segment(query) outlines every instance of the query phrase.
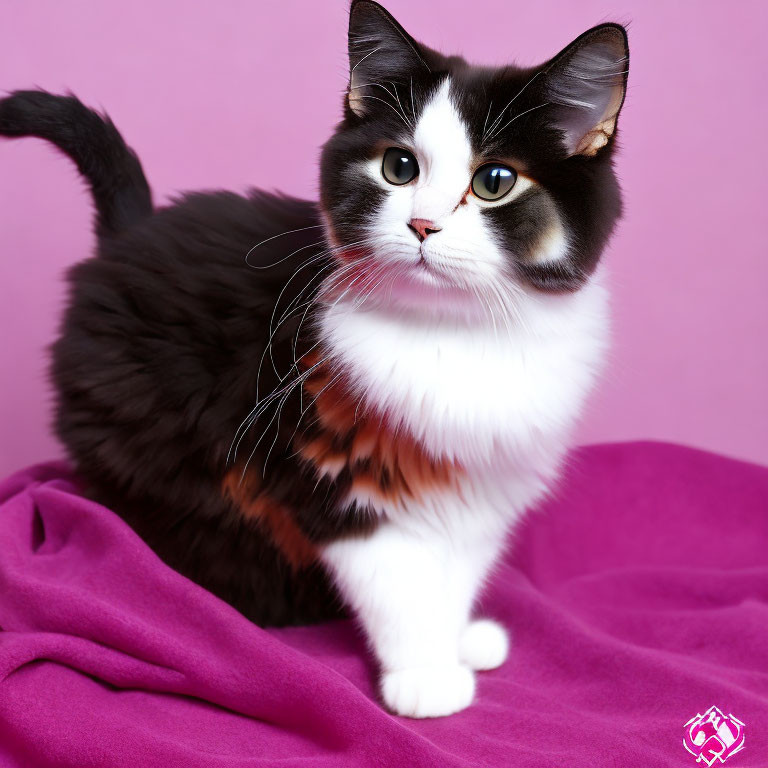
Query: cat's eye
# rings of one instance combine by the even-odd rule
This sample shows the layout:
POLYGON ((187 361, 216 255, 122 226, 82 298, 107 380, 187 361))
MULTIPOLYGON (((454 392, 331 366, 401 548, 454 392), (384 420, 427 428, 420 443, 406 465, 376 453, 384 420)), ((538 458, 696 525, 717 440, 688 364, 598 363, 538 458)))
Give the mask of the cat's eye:
POLYGON ((412 153, 404 149, 392 147, 385 151, 382 163, 382 174, 386 181, 394 185, 402 185, 407 183, 414 179, 419 173, 418 163, 412 153))
POLYGON ((497 163, 489 163, 480 167, 473 176, 471 184, 472 192, 479 198, 486 201, 496 201, 504 197, 513 187, 517 178, 517 173, 510 167, 497 163))

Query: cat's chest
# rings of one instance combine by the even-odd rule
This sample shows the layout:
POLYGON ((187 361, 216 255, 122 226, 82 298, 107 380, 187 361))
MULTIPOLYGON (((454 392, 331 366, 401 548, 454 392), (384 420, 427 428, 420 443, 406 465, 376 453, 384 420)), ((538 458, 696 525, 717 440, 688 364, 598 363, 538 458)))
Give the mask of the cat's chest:
POLYGON ((333 308, 322 318, 323 341, 332 365, 367 413, 375 414, 392 428, 409 436, 427 455, 470 468, 484 468, 502 461, 527 464, 532 454, 542 453, 562 439, 576 417, 599 369, 606 345, 606 326, 603 291, 595 291, 568 303, 534 308, 517 327, 470 329, 394 321, 372 312, 347 312, 333 308))
POLYGON ((305 396, 311 403, 312 417, 306 427, 294 439, 296 453, 313 468, 317 477, 332 481, 341 493, 338 502, 343 507, 357 506, 383 512, 423 506, 436 496, 457 494, 468 472, 460 462, 446 456, 432 455, 406 430, 392 422, 385 414, 370 408, 363 397, 352 389, 346 376, 322 360, 320 354, 316 353, 302 361, 306 372, 303 387, 305 396))
MULTIPOLYGON (((459 520, 469 509, 475 517, 482 510, 491 515, 486 524, 505 519, 510 510, 520 510, 545 488, 541 480, 550 477, 560 461, 562 445, 549 442, 543 451, 526 450, 517 455, 502 444, 488 459, 467 461, 462 455, 433 452, 402 423, 372 407, 364 394, 351 388, 344 372, 321 360, 320 355, 310 355, 305 361, 304 396, 311 405, 311 417, 306 426, 295 435, 293 449, 319 480, 330 481, 337 492, 335 504, 340 511, 354 508, 372 511, 380 516, 418 520, 424 517, 459 520)), ((540 436, 538 448, 544 444, 540 436)))

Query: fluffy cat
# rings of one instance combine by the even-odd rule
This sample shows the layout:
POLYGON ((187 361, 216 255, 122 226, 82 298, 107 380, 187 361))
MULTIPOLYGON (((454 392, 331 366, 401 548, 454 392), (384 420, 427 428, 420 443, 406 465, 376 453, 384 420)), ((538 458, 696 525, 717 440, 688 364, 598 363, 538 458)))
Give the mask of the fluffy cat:
POLYGON ((517 518, 553 485, 573 426, 600 367, 607 336, 606 294, 593 273, 621 210, 620 194, 612 166, 617 118, 625 96, 629 54, 625 29, 612 23, 594 27, 538 68, 480 68, 417 43, 381 6, 369 0, 352 2, 349 32, 350 79, 342 120, 322 150, 320 203, 266 194, 194 193, 156 210, 139 162, 110 121, 76 100, 39 91, 18 91, 0 102, 0 135, 47 138, 72 158, 93 189, 98 252, 69 271, 69 302, 53 352, 57 431, 92 497, 114 509, 171 565, 263 625, 302 623, 355 613, 381 666, 380 694, 392 712, 417 717, 448 715, 472 703, 476 671, 498 667, 508 654, 507 634, 496 622, 472 616, 473 602, 517 518))

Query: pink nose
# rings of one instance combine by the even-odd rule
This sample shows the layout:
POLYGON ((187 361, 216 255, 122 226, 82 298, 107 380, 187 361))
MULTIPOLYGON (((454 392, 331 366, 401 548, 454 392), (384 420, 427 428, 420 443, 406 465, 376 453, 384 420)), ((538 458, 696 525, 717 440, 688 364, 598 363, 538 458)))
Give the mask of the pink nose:
POLYGON ((419 240, 422 243, 429 235, 440 231, 441 228, 435 226, 434 222, 430 220, 418 218, 414 218, 408 223, 408 227, 412 230, 419 240))

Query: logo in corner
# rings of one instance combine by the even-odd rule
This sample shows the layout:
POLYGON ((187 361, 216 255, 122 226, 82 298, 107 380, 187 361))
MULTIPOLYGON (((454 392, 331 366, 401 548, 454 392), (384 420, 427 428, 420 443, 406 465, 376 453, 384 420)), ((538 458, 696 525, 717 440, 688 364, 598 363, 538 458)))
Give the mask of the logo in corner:
POLYGON ((712 766, 718 761, 722 764, 729 758, 744 748, 744 734, 745 724, 731 714, 726 715, 715 706, 711 706, 704 714, 698 714, 686 723, 684 727, 683 745, 687 751, 696 757, 696 762, 708 766, 712 766))

